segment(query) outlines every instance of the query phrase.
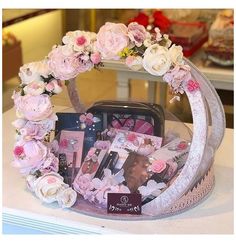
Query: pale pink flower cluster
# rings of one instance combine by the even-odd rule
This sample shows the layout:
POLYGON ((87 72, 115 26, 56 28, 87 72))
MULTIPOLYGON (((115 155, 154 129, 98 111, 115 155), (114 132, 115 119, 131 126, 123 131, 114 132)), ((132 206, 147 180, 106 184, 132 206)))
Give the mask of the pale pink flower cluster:
POLYGON ((113 175, 111 174, 111 170, 107 169, 104 169, 104 176, 102 180, 95 178, 93 179, 91 175, 90 174, 86 174, 79 176, 74 180, 73 187, 80 195, 82 195, 84 199, 89 201, 89 202, 98 204, 102 206, 102 207, 106 207, 107 205, 107 194, 110 193, 130 193, 130 190, 124 185, 121 183, 125 180, 123 176, 124 172, 123 170, 118 173, 119 174, 113 175))

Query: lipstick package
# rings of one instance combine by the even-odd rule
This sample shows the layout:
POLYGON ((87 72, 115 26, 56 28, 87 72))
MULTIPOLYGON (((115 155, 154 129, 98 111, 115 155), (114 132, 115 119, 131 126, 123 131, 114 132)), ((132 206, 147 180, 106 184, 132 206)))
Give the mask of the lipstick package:
POLYGON ((104 158, 99 167, 94 177, 97 178, 102 179, 103 175, 103 170, 106 168, 110 169, 112 172, 113 173, 114 168, 118 160, 119 155, 117 154, 119 153, 115 152, 111 151, 107 156, 106 160, 105 158, 104 158))

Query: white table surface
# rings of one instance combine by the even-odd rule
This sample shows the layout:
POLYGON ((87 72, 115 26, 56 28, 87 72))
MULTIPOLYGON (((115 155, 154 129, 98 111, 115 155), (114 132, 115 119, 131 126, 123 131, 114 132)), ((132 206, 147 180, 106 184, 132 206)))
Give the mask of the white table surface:
MULTIPOLYGON (((3 222, 7 224, 14 224, 26 227, 33 227, 39 230, 51 233, 110 233, 152 234, 201 234, 205 233, 210 234, 229 234, 233 233, 233 129, 227 129, 222 143, 216 154, 215 162, 214 166, 216 179, 215 187, 210 197, 195 208, 181 214, 167 218, 157 220, 145 221, 125 221, 102 219, 84 215, 70 210, 63 210, 52 204, 48 205, 42 204, 36 197, 26 190, 25 181, 20 175, 16 169, 11 166, 12 152, 14 141, 14 128, 10 125, 15 118, 15 111, 12 109, 3 114, 3 222)), ((60 111, 65 107, 55 107, 55 111, 60 111)))

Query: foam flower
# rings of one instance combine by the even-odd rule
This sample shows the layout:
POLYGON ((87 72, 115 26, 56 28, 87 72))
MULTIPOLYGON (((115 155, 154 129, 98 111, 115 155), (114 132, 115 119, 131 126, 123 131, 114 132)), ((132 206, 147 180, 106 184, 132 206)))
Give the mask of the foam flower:
POLYGON ((56 198, 60 207, 64 208, 68 208, 72 207, 75 203, 77 198, 77 193, 71 188, 66 188, 64 189, 57 194, 56 198))
POLYGON ((171 63, 170 55, 169 54, 168 49, 157 44, 153 44, 155 45, 152 45, 145 50, 143 60, 143 66, 146 71, 153 75, 157 76, 161 76, 167 72, 170 69, 171 63))
POLYGON ((43 202, 47 203, 51 203, 57 201, 57 195, 66 188, 68 188, 68 185, 63 182, 63 177, 61 177, 58 173, 52 172, 50 173, 44 174, 44 175, 38 178, 35 182, 35 193, 38 198, 43 202))
POLYGON ((96 48, 101 54, 103 59, 119 59, 119 52, 121 52, 124 48, 128 46, 129 42, 128 31, 127 27, 123 24, 119 23, 112 23, 108 22, 100 28, 98 33, 97 36, 96 48))
POLYGON ((146 186, 142 186, 138 188, 138 190, 142 196, 143 200, 144 199, 149 196, 151 195, 155 197, 157 197, 166 186, 166 184, 162 182, 158 183, 157 182, 153 180, 150 180, 148 181, 146 186))

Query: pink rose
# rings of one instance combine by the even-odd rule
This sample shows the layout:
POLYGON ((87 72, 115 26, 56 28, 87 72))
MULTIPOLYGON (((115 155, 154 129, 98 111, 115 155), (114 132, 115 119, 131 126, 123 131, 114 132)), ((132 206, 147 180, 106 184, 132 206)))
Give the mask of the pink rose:
POLYGON ((137 47, 141 47, 141 46, 146 38, 147 36, 147 32, 144 26, 139 24, 136 22, 131 22, 128 26, 128 35, 130 39, 137 47))
POLYGON ((45 159, 42 165, 39 170, 40 170, 40 172, 44 174, 46 173, 55 172, 57 173, 59 170, 59 161, 57 157, 52 153, 49 153, 45 159))
POLYGON ((90 55, 92 56, 90 57, 92 62, 94 63, 92 64, 96 64, 96 65, 100 63, 101 61, 101 56, 99 52, 96 52, 90 55))
POLYGON ((50 98, 47 94, 44 94, 36 96, 27 95, 18 97, 16 101, 15 100, 15 105, 18 113, 26 119, 29 120, 34 121, 38 121, 43 120, 47 118, 52 115, 53 112, 50 98))
POLYGON ((143 66, 142 65, 142 57, 138 56, 128 56, 125 61, 126 65, 131 69, 135 71, 136 71, 140 70, 143 66))
POLYGON ((65 45, 66 46, 59 46, 55 48, 49 53, 48 58, 49 58, 48 63, 50 69, 54 78, 61 80, 68 80, 75 77, 80 73, 89 70, 93 67, 93 65, 91 61, 85 61, 82 59, 80 54, 78 53, 73 52, 71 48, 70 50, 69 47, 65 45))
POLYGON ((83 174, 85 175, 77 176, 75 179, 73 183, 73 187, 75 191, 76 191, 82 195, 84 195, 87 191, 91 191, 93 189, 93 185, 91 181, 92 179, 90 174, 83 174))
POLYGON ((104 59, 119 59, 118 53, 122 51, 124 48, 128 46, 129 42, 128 31, 127 27, 123 24, 109 23, 108 21, 106 24, 101 27, 97 35, 97 40, 96 45, 97 49, 101 54, 104 59))
POLYGON ((37 170, 42 164, 47 154, 47 148, 42 142, 38 141, 33 141, 35 140, 24 142, 26 141, 21 140, 16 143, 14 150, 14 155, 13 166, 14 166, 20 169, 20 172, 24 175, 26 175, 37 170))
POLYGON ((150 167, 151 171, 155 173, 160 173, 165 170, 166 166, 166 162, 162 160, 157 160, 153 161, 150 167))
POLYGON ((189 80, 187 84, 187 87, 188 91, 193 92, 199 89, 200 86, 198 82, 193 80, 189 80))
POLYGON ((173 69, 169 71, 163 76, 163 80, 167 82, 168 84, 172 89, 174 93, 179 93, 183 94, 184 92, 184 87, 191 78, 191 74, 190 70, 191 70, 189 66, 187 65, 176 65, 173 69))

